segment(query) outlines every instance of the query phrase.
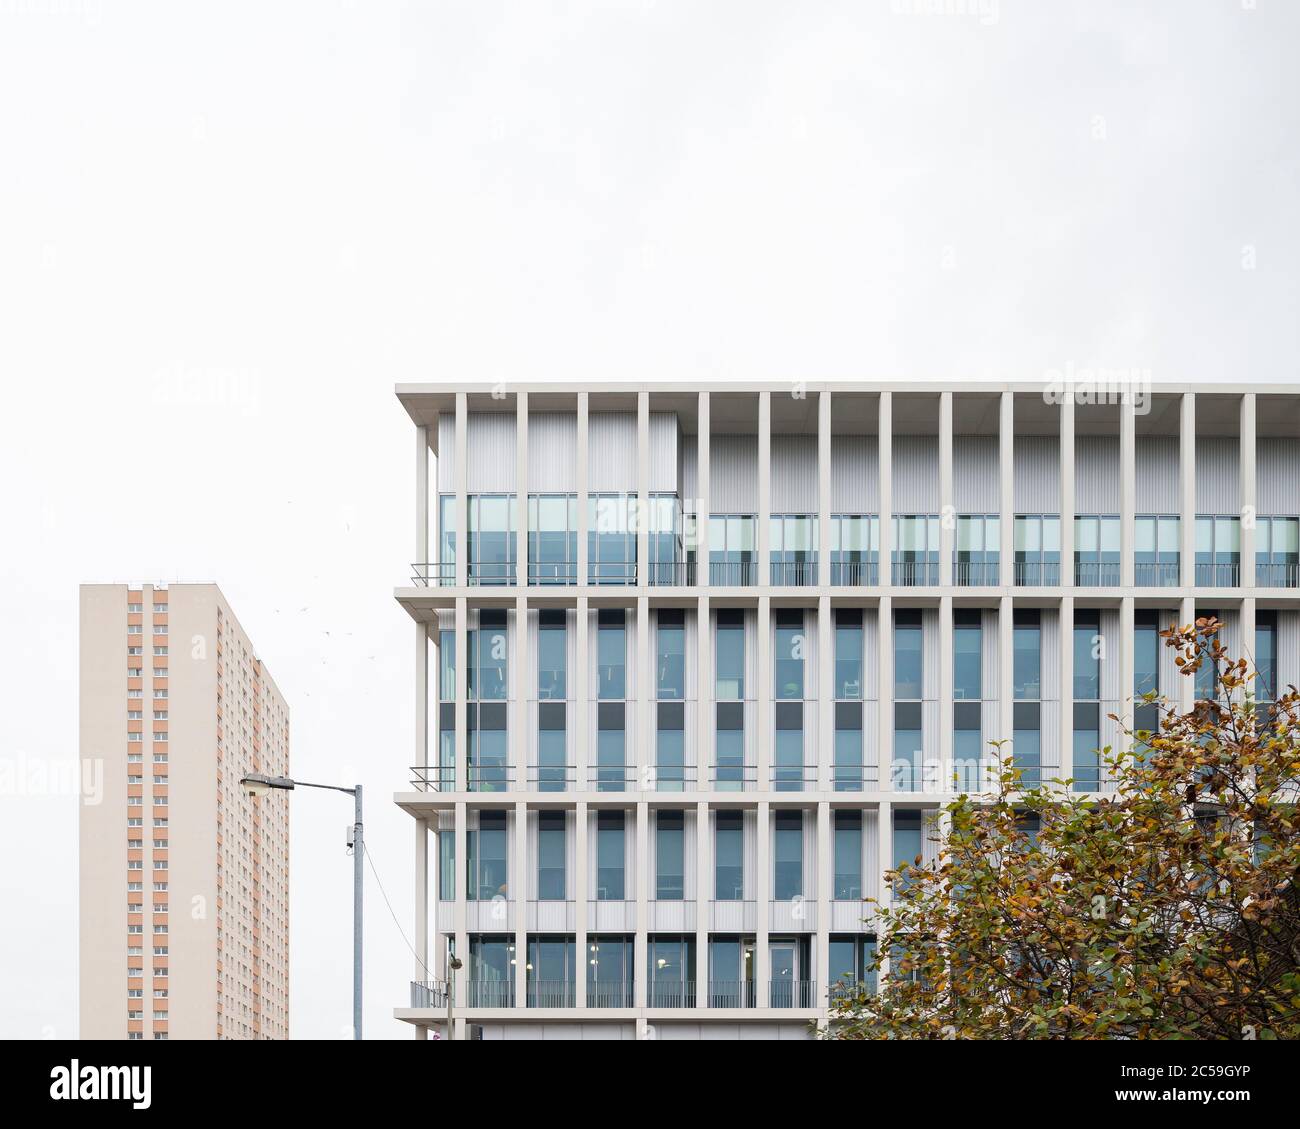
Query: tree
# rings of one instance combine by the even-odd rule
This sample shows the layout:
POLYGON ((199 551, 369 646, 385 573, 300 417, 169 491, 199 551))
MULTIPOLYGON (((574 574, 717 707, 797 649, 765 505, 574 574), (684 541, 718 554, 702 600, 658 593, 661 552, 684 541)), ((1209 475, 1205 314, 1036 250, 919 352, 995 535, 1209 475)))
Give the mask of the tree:
POLYGON ((1026 790, 998 744, 997 786, 984 795, 962 795, 944 807, 950 827, 935 862, 923 866, 920 858, 890 874, 893 903, 875 908, 880 993, 848 994, 833 1009, 826 1037, 858 1039, 953 1038, 1149 1038, 1280 1039, 1300 1037, 1300 902, 1295 883, 1300 854, 1295 822, 1300 764, 1300 696, 1293 687, 1275 703, 1255 702, 1246 661, 1229 659, 1218 637, 1219 621, 1198 619, 1194 625, 1161 632, 1184 677, 1213 673, 1213 691, 1183 714, 1160 700, 1157 732, 1126 732, 1136 751, 1126 756, 1102 750, 1116 787, 1102 798, 1072 793, 1066 780, 1026 790))

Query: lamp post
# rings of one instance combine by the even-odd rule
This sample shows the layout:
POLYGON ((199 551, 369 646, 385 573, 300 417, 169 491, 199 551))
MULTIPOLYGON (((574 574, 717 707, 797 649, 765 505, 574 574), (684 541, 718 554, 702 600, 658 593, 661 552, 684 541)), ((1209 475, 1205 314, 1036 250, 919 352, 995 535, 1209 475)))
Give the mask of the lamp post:
POLYGON ((353 796, 355 809, 354 825, 349 829, 349 843, 354 853, 353 992, 353 1020, 354 1040, 362 1039, 362 957, 363 949, 362 928, 364 849, 362 811, 362 786, 358 784, 352 788, 296 781, 287 777, 277 777, 259 773, 250 773, 241 778, 241 785, 252 796, 264 795, 273 790, 292 790, 299 786, 338 791, 353 796))
POLYGON ((454 1040, 454 1018, 453 1014, 454 998, 455 975, 463 966, 463 962, 454 953, 450 936, 448 942, 447 1022, 447 1037, 449 1041, 454 1040))

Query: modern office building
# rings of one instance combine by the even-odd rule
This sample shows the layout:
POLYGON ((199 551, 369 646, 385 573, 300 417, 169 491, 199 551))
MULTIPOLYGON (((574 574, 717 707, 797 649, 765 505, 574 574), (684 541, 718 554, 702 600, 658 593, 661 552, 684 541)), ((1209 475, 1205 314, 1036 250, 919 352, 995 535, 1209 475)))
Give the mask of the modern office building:
POLYGON ((1161 628, 1213 612, 1224 622, 1228 651, 1251 657, 1263 673, 1263 695, 1300 679, 1300 388, 943 386, 941 385, 496 386, 402 385, 396 391, 416 429, 416 565, 396 597, 415 623, 416 732, 411 783, 395 800, 416 822, 418 956, 409 1003, 395 1012, 424 1035, 446 1022, 448 950, 463 963, 451 993, 457 1036, 603 1038, 806 1037, 843 984, 868 979, 876 939, 863 898, 889 898, 882 874, 904 859, 936 856, 940 806, 958 789, 979 790, 1000 738, 1029 780, 1064 780, 1089 793, 1114 787, 1101 750, 1124 746, 1112 714, 1149 727, 1155 707, 1135 700, 1152 689, 1188 707, 1196 690, 1157 639, 1161 628))
POLYGON ((219 589, 211 584, 152 585, 83 585, 80 594, 80 756, 96 762, 103 788, 80 806, 80 1036, 103 1039, 267 1039, 288 1037, 288 811, 285 792, 249 797, 238 783, 247 772, 289 774, 289 709, 219 589))

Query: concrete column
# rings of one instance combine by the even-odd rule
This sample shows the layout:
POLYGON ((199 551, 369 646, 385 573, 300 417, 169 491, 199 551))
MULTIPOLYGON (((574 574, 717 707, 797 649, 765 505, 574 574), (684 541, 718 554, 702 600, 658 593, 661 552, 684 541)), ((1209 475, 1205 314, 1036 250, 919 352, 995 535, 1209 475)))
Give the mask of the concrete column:
POLYGON ((428 858, 429 832, 427 820, 418 818, 413 821, 415 833, 415 941, 414 945, 416 959, 414 977, 418 982, 434 979, 429 962, 429 911, 428 858))
MULTIPOLYGON (((1192 709, 1195 699, 1195 676, 1179 674, 1177 685, 1169 695, 1176 700, 1179 711, 1184 713, 1192 709)), ((1184 596, 1180 602, 1180 627, 1190 627, 1195 624, 1196 614, 1195 599, 1191 596, 1184 596)))
POLYGON ((817 621, 818 625, 816 662, 818 671, 818 700, 816 704, 815 755, 816 784, 819 789, 828 791, 831 787, 834 758, 834 715, 835 701, 834 678, 834 636, 835 628, 830 596, 823 595, 818 598, 817 621))
POLYGON ((528 545, 529 513, 529 425, 528 392, 521 391, 516 393, 516 512, 517 516, 516 537, 516 583, 522 587, 529 583, 528 545))
POLYGON ((591 698, 595 688, 590 685, 590 669, 589 654, 591 629, 588 597, 579 595, 576 600, 576 615, 575 664, 577 668, 572 677, 574 696, 568 707, 571 714, 569 721, 574 727, 574 772, 575 788, 580 791, 590 790, 590 784, 588 777, 589 755, 588 744, 595 708, 591 698))
POLYGON ((413 764, 417 766, 430 766, 428 753, 429 695, 429 624, 419 621, 415 625, 415 683, 416 695, 415 718, 415 757, 413 764))
MULTIPOLYGON (((416 426, 415 524, 416 536, 415 558, 417 565, 427 565, 430 559, 429 554, 429 432, 428 426, 416 426)), ((412 571, 419 574, 418 568, 412 571)))
POLYGON ((453 910, 454 952, 464 965, 459 972, 449 974, 454 980, 456 1009, 462 1013, 468 998, 467 986, 471 969, 470 964, 467 925, 467 828, 468 808, 465 802, 461 801, 454 804, 454 881, 455 895, 453 910))
POLYGON ((1005 588, 1013 586, 1015 582, 1014 569, 1014 530, 1015 508, 1014 479, 1014 392, 1004 392, 1000 394, 999 413, 999 491, 1000 583, 1005 588))
POLYGON ((1060 403, 1061 413, 1059 447, 1061 500, 1061 587, 1068 588, 1074 587, 1074 538, 1075 470, 1074 401, 1072 393, 1066 392, 1060 403))
POLYGON ((529 748, 534 738, 529 728, 535 724, 530 715, 529 702, 536 688, 535 673, 529 669, 528 630, 529 605, 522 588, 515 601, 515 605, 512 665, 513 673, 509 683, 513 691, 513 700, 509 703, 511 734, 508 742, 515 789, 528 790, 536 785, 529 782, 529 748))
POLYGON ((636 521, 637 584, 643 587, 649 583, 649 548, 648 538, 650 514, 650 452, 649 393, 642 391, 637 394, 637 485, 638 499, 636 521))
MULTIPOLYGON (((997 716, 997 728, 991 739, 1006 742, 1000 749, 1001 756, 1005 759, 1011 749, 1014 731, 1014 618, 1013 597, 1004 595, 999 602, 998 629, 999 633, 998 648, 999 659, 998 666, 999 686, 996 706, 997 716)), ((985 747, 985 759, 993 755, 994 749, 985 747)), ((981 780, 980 789, 988 787, 988 781, 981 780)))
POLYGON ((770 973, 770 955, 768 950, 773 889, 773 874, 771 846, 772 816, 770 805, 767 801, 759 801, 757 808, 757 829, 756 873, 754 880, 756 907, 756 932, 754 978, 757 1002, 768 1000, 770 973))
MULTIPOLYGON (((1196 413, 1195 392, 1186 392, 1181 396, 1179 441, 1180 445, 1180 575, 1181 587, 1188 590, 1195 585, 1195 522, 1197 510, 1196 479, 1196 413)), ((1194 621, 1193 617, 1185 620, 1188 625, 1194 621)))
POLYGON ((588 501, 589 405, 589 393, 579 392, 577 398, 577 445, 576 466, 577 484, 576 497, 577 519, 577 583, 581 588, 589 584, 588 544, 589 505, 588 501))
POLYGON ((594 847, 588 804, 580 799, 575 805, 574 825, 576 838, 574 855, 575 865, 573 896, 575 900, 575 1005, 580 1008, 587 1007, 587 983, 589 954, 590 908, 589 902, 592 885, 589 874, 594 847))
MULTIPOLYGON (((1229 654, 1228 659, 1233 660, 1244 657, 1247 661, 1247 676, 1251 678, 1256 668, 1255 632, 1256 612, 1256 600, 1254 596, 1248 596, 1242 599, 1240 607, 1241 655, 1229 654)), ((1256 688, 1253 681, 1249 683, 1250 692, 1255 694, 1256 688)))
POLYGON ((758 504, 756 539, 756 553, 759 585, 765 587, 771 583, 770 555, 771 467, 770 443, 771 439, 771 392, 764 391, 759 393, 758 414, 758 504))
POLYGON ((632 732, 633 736, 632 761, 637 771, 635 787, 641 790, 653 789, 655 785, 653 736, 655 729, 654 719, 655 673, 652 644, 653 626, 648 597, 642 596, 636 600, 636 701, 634 705, 632 732))
POLYGON ((1059 776, 1063 779, 1072 778, 1074 774, 1072 745, 1073 739, 1073 643, 1074 597, 1065 595, 1060 602, 1059 661, 1061 683, 1059 689, 1060 710, 1059 733, 1061 768, 1059 776))
POLYGON ((772 789, 771 770, 771 756, 773 723, 773 703, 772 627, 770 597, 764 594, 758 598, 757 623, 757 639, 756 688, 746 688, 746 698, 755 698, 755 744, 756 788, 760 791, 768 791, 772 789))
POLYGON ((634 974, 635 978, 634 1003, 639 1010, 647 1007, 648 933, 648 894, 650 873, 649 858, 650 847, 648 802, 643 801, 637 803, 634 810, 635 830, 636 930, 634 940, 634 974))
POLYGON ((523 1009, 526 1005, 527 978, 528 896, 530 881, 529 866, 537 863, 528 857, 528 807, 525 801, 520 800, 515 802, 513 813, 514 828, 512 868, 513 872, 510 883, 511 900, 514 904, 515 984, 515 1005, 523 1009))
MULTIPOLYGON (((1133 393, 1129 392, 1121 397, 1120 474, 1121 586, 1127 589, 1134 587, 1135 577, 1134 551, 1135 541, 1136 460, 1135 415, 1133 393)), ((1131 694, 1131 679, 1125 695, 1131 694)))
MULTIPOLYGON (((886 589, 893 585, 892 566, 893 535, 892 530, 892 392, 882 391, 879 398, 878 425, 879 539, 879 579, 881 588, 886 589)), ((889 696, 892 701, 892 685, 889 696)))
POLYGON ((954 661, 953 596, 945 595, 940 599, 939 616, 939 658, 940 662, 939 679, 939 744, 938 751, 940 766, 936 782, 941 793, 951 792, 954 788, 953 769, 954 747, 954 661))
MULTIPOLYGON (((458 392, 455 396, 455 450, 454 454, 455 514, 456 529, 455 534, 455 587, 464 588, 467 582, 468 540, 469 517, 467 501, 468 449, 467 427, 468 421, 467 398, 466 393, 458 392)), ((462 660, 458 653, 458 665, 462 660)))
MULTIPOLYGON (((467 680, 469 658, 468 637, 468 613, 467 600, 463 595, 455 598, 454 619, 454 652, 455 674, 454 718, 455 730, 455 760, 454 783, 456 792, 467 791, 467 767, 468 755, 467 732, 467 680)), ((458 569, 463 564, 463 553, 458 553, 458 569)), ((457 855, 458 865, 463 865, 463 855, 457 855)))
POLYGON ((943 391, 939 397, 939 469, 940 491, 940 584, 945 587, 953 585, 953 563, 956 514, 954 500, 953 475, 953 395, 951 391, 943 391))
MULTIPOLYGON (((1120 688, 1120 700, 1119 715, 1126 725, 1132 728, 1134 721, 1135 634, 1135 609, 1134 600, 1130 595, 1121 598, 1119 638, 1120 688)), ((1132 741, 1122 736, 1123 749, 1114 749, 1115 753, 1129 751, 1132 741)))
MULTIPOLYGON (((1241 493, 1241 561, 1240 582, 1242 589, 1252 593, 1256 586, 1256 565, 1255 556, 1257 504, 1256 463, 1256 393, 1248 392, 1242 395, 1240 410, 1240 427, 1239 450, 1241 493)), ((1245 641, 1245 617, 1243 608, 1243 646, 1245 641)), ((1253 637, 1247 654, 1253 656, 1253 637)))
POLYGON ((715 717, 714 699, 715 687, 712 676, 712 628, 709 596, 705 594, 699 597, 697 612, 696 696, 695 737, 696 765, 696 787, 700 792, 712 790, 711 770, 715 717))
POLYGON ((696 501, 696 585, 706 588, 710 582, 709 553, 709 523, 711 499, 710 470, 711 451, 710 440, 710 393, 701 391, 698 398, 697 431, 697 466, 696 477, 698 497, 696 501))
POLYGON ((824 588, 830 585, 830 570, 832 502, 832 393, 828 390, 822 390, 818 397, 818 559, 817 580, 818 586, 824 588))
MULTIPOLYGON (((827 988, 829 977, 829 937, 831 920, 833 891, 832 816, 829 802, 819 801, 816 807, 816 928, 813 952, 813 968, 804 974, 806 978, 814 980, 817 986, 814 997, 815 1005, 824 1010, 829 1005, 827 988)), ((824 1026, 826 1018, 824 1013, 821 1018, 824 1026)))
POLYGON ((878 715, 877 720, 878 790, 886 794, 893 790, 892 766, 893 762, 894 687, 893 682, 893 629, 891 596, 883 595, 879 599, 878 622, 878 715))
POLYGON ((706 1009, 708 994, 707 988, 708 974, 708 940, 711 921, 711 905, 715 892, 710 863, 712 849, 709 805, 703 801, 698 801, 696 807, 695 831, 696 835, 696 966, 695 975, 697 1008, 706 1009))
MULTIPOLYGON (((878 806, 878 819, 877 823, 879 872, 877 876, 878 902, 881 909, 889 907, 892 903, 892 891, 884 876, 895 867, 892 830, 892 803, 887 799, 882 799, 878 806)), ((883 958, 879 980, 883 981, 888 977, 889 969, 888 950, 882 950, 881 954, 883 958)), ((879 986, 883 989, 883 982, 879 986)))

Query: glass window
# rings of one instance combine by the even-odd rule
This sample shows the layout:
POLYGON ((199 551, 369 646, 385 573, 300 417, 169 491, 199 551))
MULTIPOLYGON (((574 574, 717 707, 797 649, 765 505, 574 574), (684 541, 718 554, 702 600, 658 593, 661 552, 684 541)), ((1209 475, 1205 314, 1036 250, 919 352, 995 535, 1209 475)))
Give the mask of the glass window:
POLYGON ((862 812, 853 810, 835 810, 834 815, 833 846, 834 860, 833 897, 838 900, 857 900, 863 896, 862 872, 863 859, 862 812))
POLYGON ((857 702, 836 703, 835 712, 834 763, 835 791, 860 790, 864 787, 864 751, 861 704, 857 702))
POLYGON ((684 615, 679 609, 661 609, 657 615, 656 648, 657 697, 661 700, 680 700, 684 698, 685 682, 685 640, 684 615))
POLYGON ((564 620, 565 612, 559 611, 558 622, 552 621, 542 622, 539 627, 538 652, 538 699, 554 700, 563 699, 567 696, 567 630, 564 620))
POLYGON ((505 584, 513 581, 515 573, 516 549, 515 524, 515 497, 511 495, 472 495, 467 499, 469 508, 468 551, 469 578, 473 582, 483 584, 505 584))
POLYGON ((594 584, 609 583, 622 584, 635 583, 637 495, 611 494, 591 494, 588 499, 589 513, 588 539, 589 581, 594 584))
POLYGON ((778 611, 774 630, 775 638, 773 661, 774 697, 779 700, 802 700, 804 696, 804 675, 806 639, 803 628, 801 612, 789 613, 778 611))
POLYGON ((745 585, 754 583, 755 541, 755 528, 756 518, 752 515, 716 514, 710 516, 709 525, 710 557, 710 583, 717 585, 745 585))
POLYGON ((1259 612, 1256 617, 1255 632, 1255 665, 1258 675, 1253 692, 1257 700, 1270 702, 1276 700, 1278 691, 1277 678, 1277 617, 1275 612, 1259 612))
POLYGON ((438 896, 441 901, 452 901, 455 897, 455 837, 453 831, 445 830, 437 833, 439 856, 438 896))
POLYGON ((777 900, 790 900, 803 894, 803 828, 802 811, 779 810, 775 813, 773 850, 774 866, 774 890, 773 897, 777 900))
POLYGON ((538 811, 538 900, 564 900, 566 896, 566 846, 565 811, 538 811))
POLYGON ((1100 634, 1099 619, 1096 614, 1087 610, 1076 610, 1073 632, 1073 697, 1077 700, 1097 700, 1100 696, 1100 656, 1103 649, 1103 640, 1100 634))
POLYGON ((1099 748, 1099 705, 1094 702, 1076 702, 1074 706, 1073 763, 1074 791, 1099 791, 1101 762, 1099 748))
POLYGON ((745 679, 745 632, 742 617, 726 618, 719 612, 715 644, 716 681, 715 694, 717 701, 737 701, 744 699, 745 679))
POLYGON ((623 811, 598 811, 597 816, 597 900, 623 900, 625 896, 625 821, 623 811))
POLYGON ((915 859, 922 854, 922 815, 920 811, 908 810, 900 810, 893 813, 893 838, 894 868, 904 864, 910 867, 916 865, 915 859))
POLYGON ((679 810, 660 809, 655 816, 656 832, 656 887, 655 898, 662 900, 681 900, 684 896, 684 813, 679 810))
POLYGON ((849 608, 836 611, 835 628, 835 696, 837 700, 860 700, 863 696, 863 684, 864 632, 861 612, 849 608))
POLYGON ((549 494, 529 496, 529 526, 528 541, 529 563, 529 582, 537 584, 573 584, 576 580, 577 554, 577 529, 576 496, 571 494, 549 494))
POLYGON ((894 656, 895 664, 895 699, 921 700, 923 694, 923 666, 921 617, 919 612, 901 611, 895 613, 894 656))
POLYGON ((1140 610, 1135 613, 1134 662, 1134 693, 1137 697, 1159 691, 1159 657, 1161 642, 1159 635, 1158 612, 1140 610))
POLYGON ((603 700, 623 700, 626 696, 626 628, 622 611, 610 611, 602 609, 598 614, 597 653, 599 686, 598 697, 603 700))
POLYGON ((594 1007, 633 1007, 633 980, 634 940, 629 936, 588 936, 588 1005, 594 1007))
POLYGON ((1013 632, 1013 666, 1014 696, 1018 699, 1037 699, 1041 697, 1040 677, 1041 665, 1041 630, 1037 613, 1026 614, 1017 611, 1013 632))
POLYGON ((979 621, 980 612, 976 611, 970 620, 954 619, 954 698, 962 700, 979 700, 982 695, 982 627, 979 621))
POLYGON ((467 832, 467 899, 472 900, 490 900, 499 895, 505 896, 508 892, 507 881, 507 812, 485 810, 479 812, 479 825, 477 829, 471 827, 467 832))
POLYGON ((450 582, 454 577, 456 542, 456 496, 452 494, 439 495, 439 561, 442 577, 445 582, 450 582))
POLYGON ((1012 765, 1021 772, 1021 783, 1028 788, 1038 787, 1043 783, 1041 776, 1041 708, 1038 702, 1016 702, 1013 707, 1012 765))
POLYGON ((658 936, 650 936, 648 943, 648 958, 650 970, 649 1005, 659 1007, 687 1007, 695 1005, 695 947, 693 938, 658 936))
POLYGON ((743 900, 744 896, 743 831, 742 812, 730 810, 719 810, 715 814, 715 899, 721 901, 743 900))

